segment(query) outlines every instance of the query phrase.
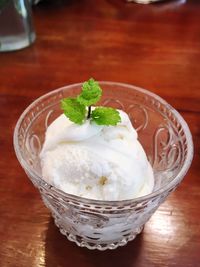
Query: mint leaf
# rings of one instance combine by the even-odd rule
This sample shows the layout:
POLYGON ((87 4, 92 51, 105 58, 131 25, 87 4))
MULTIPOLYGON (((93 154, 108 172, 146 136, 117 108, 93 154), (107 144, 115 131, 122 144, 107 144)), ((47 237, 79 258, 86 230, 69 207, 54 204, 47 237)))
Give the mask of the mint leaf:
POLYGON ((99 85, 95 80, 91 78, 86 82, 83 83, 81 94, 77 97, 78 102, 86 106, 90 106, 96 104, 100 99, 102 94, 102 90, 99 85))
POLYGON ((102 94, 102 90, 99 85, 95 80, 91 78, 87 81, 83 83, 81 93, 75 98, 66 98, 61 100, 61 108, 66 116, 73 122, 77 124, 83 124, 87 119, 99 125, 113 126, 117 125, 117 123, 121 122, 121 119, 119 111, 113 108, 109 107, 102 107, 100 106, 92 110, 92 105, 96 104, 96 102, 100 100, 102 94))
POLYGON ((91 114, 92 121, 99 125, 113 126, 117 125, 117 123, 121 122, 121 118, 118 110, 115 109, 110 107, 98 107, 94 109, 91 114))
POLYGON ((85 121, 86 113, 86 107, 79 102, 78 102, 76 98, 65 98, 61 100, 61 108, 66 116, 67 117, 68 117, 70 121, 75 122, 73 123, 81 124, 85 121))

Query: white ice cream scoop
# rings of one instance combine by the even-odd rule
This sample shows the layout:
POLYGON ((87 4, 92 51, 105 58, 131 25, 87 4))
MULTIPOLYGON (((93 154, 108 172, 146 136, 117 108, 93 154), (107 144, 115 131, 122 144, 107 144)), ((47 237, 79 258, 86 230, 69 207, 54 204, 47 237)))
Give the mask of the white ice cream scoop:
POLYGON ((59 116, 47 129, 44 145, 40 155, 41 161, 43 179, 51 184, 67 193, 92 199, 103 200, 120 200, 131 199, 151 193, 153 189, 154 183, 153 171, 144 151, 141 145, 137 139, 137 134, 130 121, 128 115, 124 112, 119 110, 121 118, 121 122, 116 126, 100 126, 87 120, 84 124, 78 125, 71 122, 64 114, 59 116))

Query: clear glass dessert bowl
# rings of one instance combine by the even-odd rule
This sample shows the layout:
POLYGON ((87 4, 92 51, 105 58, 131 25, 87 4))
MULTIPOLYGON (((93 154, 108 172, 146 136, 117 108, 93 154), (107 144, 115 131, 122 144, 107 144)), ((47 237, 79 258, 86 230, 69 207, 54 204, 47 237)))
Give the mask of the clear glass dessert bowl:
POLYGON ((113 82, 99 82, 103 90, 103 96, 100 104, 121 109, 127 112, 134 126, 138 133, 139 139, 153 168, 155 179, 155 185, 152 193, 143 197, 119 201, 103 201, 83 198, 65 193, 44 181, 42 177, 39 155, 45 138, 45 132, 49 124, 55 120, 62 112, 60 108, 60 100, 65 97, 74 96, 80 92, 81 84, 70 85, 51 92, 37 99, 23 112, 16 125, 14 133, 14 146, 17 158, 34 185, 39 189, 42 198, 46 206, 51 212, 56 224, 62 234, 66 235, 69 240, 75 242, 78 246, 101 250, 110 249, 125 245, 128 241, 133 240, 142 230, 145 224, 160 205, 167 197, 179 184, 182 180, 191 164, 193 153, 193 144, 190 131, 186 123, 179 113, 166 102, 158 96, 146 90, 130 85, 113 82))

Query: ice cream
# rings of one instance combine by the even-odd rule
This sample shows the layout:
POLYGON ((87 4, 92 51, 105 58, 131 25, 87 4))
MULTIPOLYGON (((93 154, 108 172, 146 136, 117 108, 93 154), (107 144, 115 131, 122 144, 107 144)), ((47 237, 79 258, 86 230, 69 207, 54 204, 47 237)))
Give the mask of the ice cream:
POLYGON ((146 195, 152 192, 154 185, 154 180, 153 171, 151 166, 142 147, 137 138, 137 134, 130 121, 128 115, 124 112, 119 110, 122 121, 115 126, 100 126, 87 120, 84 124, 80 125, 73 123, 63 114, 58 117, 47 129, 44 144, 40 155, 43 179, 64 192, 87 198, 99 200, 121 200, 130 199, 146 195))

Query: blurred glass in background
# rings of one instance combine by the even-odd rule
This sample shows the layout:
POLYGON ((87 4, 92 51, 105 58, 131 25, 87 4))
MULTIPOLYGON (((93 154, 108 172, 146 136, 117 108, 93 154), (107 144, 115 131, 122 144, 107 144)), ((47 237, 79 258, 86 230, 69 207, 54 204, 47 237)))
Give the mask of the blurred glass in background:
POLYGON ((11 51, 21 49, 28 46, 33 43, 36 37, 33 26, 32 19, 31 8, 31 4, 29 0, 0 0, 0 51, 11 51))

